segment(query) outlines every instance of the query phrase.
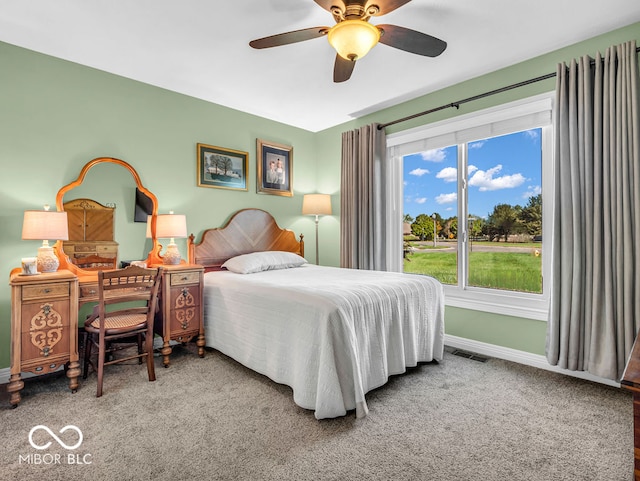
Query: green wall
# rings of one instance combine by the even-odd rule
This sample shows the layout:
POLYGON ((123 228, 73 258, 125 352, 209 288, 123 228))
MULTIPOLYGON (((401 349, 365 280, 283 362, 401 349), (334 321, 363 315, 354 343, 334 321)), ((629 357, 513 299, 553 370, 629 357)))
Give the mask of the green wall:
MULTIPOLYGON (((124 159, 137 170, 144 185, 157 195, 161 214, 171 210, 186 214, 189 231, 198 234, 205 228, 223 224, 230 214, 241 208, 258 207, 272 212, 280 225, 305 235, 307 259, 315 258, 314 219, 300 215, 303 192, 333 193, 334 215, 320 218, 320 263, 328 265, 339 265, 339 204, 341 133, 368 123, 388 121, 554 71, 558 62, 587 54, 630 39, 640 39, 640 23, 634 25, 404 103, 318 133, 313 133, 13 46, 0 42, 0 163, 2 167, 0 198, 3 204, 0 234, 0 272, 6 273, 5 282, 0 284, 0 368, 9 367, 10 297, 8 274, 24 256, 35 255, 39 242, 21 240, 22 215, 25 209, 37 209, 46 203, 54 205, 57 189, 75 179, 84 164, 95 157, 106 156, 124 159), (244 192, 196 187, 196 146, 198 142, 249 152, 249 191, 244 192), (294 194, 292 198, 256 194, 256 138, 293 146, 294 194)), ((544 353, 545 323, 454 308, 446 308, 446 329, 449 334, 539 354, 544 353)), ((131 207, 133 186, 115 170, 99 171, 94 189, 117 206, 116 238, 121 244, 121 259, 142 257, 149 247, 141 224, 133 224, 131 207)), ((554 89, 553 79, 462 106, 459 111, 451 109, 387 128, 391 133, 554 89)), ((184 241, 178 245, 185 252, 184 241)))
MULTIPOLYGON (((6 280, 0 283, 0 368, 9 367, 10 335, 10 304, 9 271, 20 264, 21 257, 35 255, 39 242, 21 240, 23 210, 41 209, 43 204, 55 205, 57 190, 76 179, 83 165, 91 159, 103 156, 119 158, 128 162, 137 170, 143 184, 157 196, 161 214, 170 210, 186 214, 188 229, 197 235, 205 228, 222 225, 230 214, 241 208, 260 207, 272 213, 279 224, 313 239, 315 227, 312 216, 301 216, 302 194, 316 190, 316 141, 313 133, 127 79, 6 44, 0 42, 0 199, 2 203, 0 238, 0 270, 6 280), (249 188, 247 192, 197 187, 196 146, 198 142, 249 152, 249 188), (257 138, 293 146, 293 169, 294 197, 283 197, 256 193, 256 142, 257 138)), ((125 169, 99 165, 90 171, 91 191, 101 200, 116 203, 116 238, 121 244, 121 259, 140 259, 149 247, 143 223, 133 223, 134 182, 125 169)), ((315 242, 306 242, 306 258, 315 258, 315 242)), ((186 256, 186 244, 183 240, 178 246, 186 256)))

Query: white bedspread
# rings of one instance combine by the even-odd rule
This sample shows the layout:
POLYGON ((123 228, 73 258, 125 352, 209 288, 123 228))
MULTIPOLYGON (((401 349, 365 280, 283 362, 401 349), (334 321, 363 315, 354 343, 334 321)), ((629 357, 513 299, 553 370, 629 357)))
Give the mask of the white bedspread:
POLYGON ((442 359, 444 339, 444 297, 442 285, 433 278, 416 275, 315 266, 307 264, 301 267, 242 275, 227 271, 213 272, 205 274, 204 301, 206 343, 250 368, 292 388, 294 401, 297 405, 314 411, 317 419, 342 416, 355 407, 358 418, 369 413, 364 394, 386 383, 389 375, 404 373, 407 366, 416 366, 418 362, 442 359))

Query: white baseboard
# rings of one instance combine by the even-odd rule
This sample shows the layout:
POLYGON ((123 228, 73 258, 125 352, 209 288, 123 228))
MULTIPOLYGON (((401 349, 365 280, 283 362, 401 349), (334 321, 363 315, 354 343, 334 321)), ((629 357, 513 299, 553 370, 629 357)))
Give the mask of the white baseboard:
POLYGON ((560 368, 549 364, 545 356, 535 354, 473 340, 449 335, 445 335, 445 345, 455 348, 471 352, 490 357, 497 358, 567 375, 616 387, 621 387, 618 382, 600 377, 584 371, 573 371, 560 368))
MULTIPOLYGON (((473 340, 449 335, 445 335, 445 345, 455 348, 494 358, 502 359, 538 368, 612 386, 617 387, 621 387, 618 382, 602 378, 583 371, 572 371, 560 368, 550 365, 544 356, 495 345, 473 340)), ((10 368, 4 368, 0 370, 0 384, 8 383, 10 378, 10 368)), ((34 376, 32 373, 23 373, 21 377, 26 378, 34 376)), ((160 347, 155 344, 154 347, 160 347)))

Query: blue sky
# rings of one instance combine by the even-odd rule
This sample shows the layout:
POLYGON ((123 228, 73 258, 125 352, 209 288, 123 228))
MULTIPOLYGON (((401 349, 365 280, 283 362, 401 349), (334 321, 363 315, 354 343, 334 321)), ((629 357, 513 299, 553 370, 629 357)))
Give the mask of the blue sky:
MULTIPOLYGON (((469 211, 471 215, 485 218, 492 212, 495 205, 502 203, 525 206, 529 197, 540 193, 542 184, 541 169, 541 129, 534 129, 469 143, 468 165, 469 211)), ((430 215, 435 211, 445 218, 457 215, 457 146, 404 156, 403 168, 404 178, 404 213, 415 217, 422 213, 430 215)))

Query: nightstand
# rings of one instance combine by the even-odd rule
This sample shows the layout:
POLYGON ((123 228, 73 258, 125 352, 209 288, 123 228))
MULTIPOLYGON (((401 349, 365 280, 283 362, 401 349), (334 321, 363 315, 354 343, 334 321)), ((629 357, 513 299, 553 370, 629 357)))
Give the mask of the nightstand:
POLYGON ((20 391, 24 385, 21 376, 21 372, 30 372, 37 375, 53 372, 64 364, 72 393, 77 390, 80 368, 77 343, 78 291, 78 278, 66 269, 55 272, 32 275, 13 274, 10 279, 12 302, 11 337, 11 375, 7 390, 10 394, 10 402, 13 407, 17 406, 21 400, 20 391))
POLYGON ((188 264, 180 264, 178 265, 163 265, 163 277, 160 291, 159 310, 156 316, 154 331, 163 338, 162 354, 164 367, 169 367, 170 362, 169 358, 172 351, 170 340, 185 343, 197 336, 198 355, 204 357, 205 340, 203 322, 203 301, 202 297, 204 268, 198 265, 188 264))

